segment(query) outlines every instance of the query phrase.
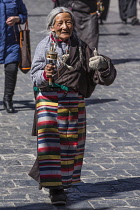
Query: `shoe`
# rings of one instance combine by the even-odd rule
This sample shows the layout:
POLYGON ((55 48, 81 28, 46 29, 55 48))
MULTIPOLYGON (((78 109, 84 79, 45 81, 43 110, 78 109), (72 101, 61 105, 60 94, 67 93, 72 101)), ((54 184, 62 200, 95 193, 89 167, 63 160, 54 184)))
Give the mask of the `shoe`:
POLYGON ((135 18, 132 19, 131 24, 132 25, 137 25, 139 23, 139 19, 135 17, 135 18))
POLYGON ((4 100, 3 103, 4 109, 9 113, 14 113, 15 111, 13 107, 13 103, 12 100, 4 100))
POLYGON ((122 22, 123 24, 127 24, 127 20, 122 20, 122 22))
POLYGON ((65 205, 66 203, 67 197, 63 189, 50 189, 50 195, 51 203, 54 205, 65 205))

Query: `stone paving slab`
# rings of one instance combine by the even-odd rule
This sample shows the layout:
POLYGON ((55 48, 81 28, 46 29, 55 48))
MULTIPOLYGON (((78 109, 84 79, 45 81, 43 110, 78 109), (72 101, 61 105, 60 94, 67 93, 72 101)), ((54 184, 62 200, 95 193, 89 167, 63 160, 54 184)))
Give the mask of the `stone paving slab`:
MULTIPOLYGON (((140 66, 140 46, 139 42, 140 26, 123 25, 120 20, 118 12, 118 0, 113 0, 111 3, 108 18, 106 23, 100 26, 99 53, 105 54, 111 58, 117 70, 118 74, 114 83, 110 87, 97 86, 96 90, 90 99, 86 99, 87 115, 87 138, 84 162, 82 173, 82 183, 75 185, 67 191, 68 199, 68 205, 57 207, 51 205, 48 195, 48 190, 38 190, 38 184, 27 175, 36 157, 36 137, 31 136, 31 132, 35 106, 31 80, 29 72, 25 75, 19 71, 17 84, 14 97, 14 105, 17 112, 14 114, 7 114, 3 109, 2 103, 4 78, 3 65, 0 65, 1 74, 0 81, 1 92, 0 93, 0 175, 0 210, 93 210, 117 210, 140 209, 140 112, 140 80, 139 76, 140 66)), ((32 1, 24 0, 28 8, 29 14, 29 24, 31 32, 31 36, 32 58, 37 44, 45 35, 45 22, 46 16, 53 7, 51 0, 32 1)), ((140 8, 138 4, 138 15, 140 18, 140 8)))

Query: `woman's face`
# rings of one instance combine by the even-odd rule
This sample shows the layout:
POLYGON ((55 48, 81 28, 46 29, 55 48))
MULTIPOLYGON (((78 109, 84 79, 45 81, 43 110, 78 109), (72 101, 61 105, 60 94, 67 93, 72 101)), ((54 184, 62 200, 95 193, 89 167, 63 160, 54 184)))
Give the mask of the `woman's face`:
POLYGON ((59 38, 60 39, 63 41, 67 40, 71 35, 73 30, 73 22, 70 14, 68 13, 61 13, 57 15, 56 15, 55 19, 55 23, 54 24, 51 28, 51 31, 55 32, 56 34, 59 38))

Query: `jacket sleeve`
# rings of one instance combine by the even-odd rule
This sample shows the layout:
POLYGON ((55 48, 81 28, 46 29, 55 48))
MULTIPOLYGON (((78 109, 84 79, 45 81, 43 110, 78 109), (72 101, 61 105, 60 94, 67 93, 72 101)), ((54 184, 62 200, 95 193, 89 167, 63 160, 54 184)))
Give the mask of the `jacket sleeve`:
POLYGON ((44 87, 48 85, 48 81, 45 79, 44 74, 44 69, 46 65, 46 61, 45 54, 46 50, 45 46, 45 42, 43 41, 41 41, 38 45, 35 51, 34 57, 32 63, 31 69, 30 73, 31 71, 31 76, 34 86, 40 88, 44 87))
POLYGON ((20 18, 20 24, 24 24, 26 22, 27 18, 27 9, 25 5, 22 0, 18 0, 17 2, 18 10, 18 15, 20 18))

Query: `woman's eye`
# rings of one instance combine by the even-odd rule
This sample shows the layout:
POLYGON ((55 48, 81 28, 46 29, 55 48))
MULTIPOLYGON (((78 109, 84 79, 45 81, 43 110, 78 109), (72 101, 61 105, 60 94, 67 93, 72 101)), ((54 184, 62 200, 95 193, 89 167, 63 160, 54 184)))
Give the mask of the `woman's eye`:
POLYGON ((59 26, 63 24, 61 23, 56 24, 59 26))

